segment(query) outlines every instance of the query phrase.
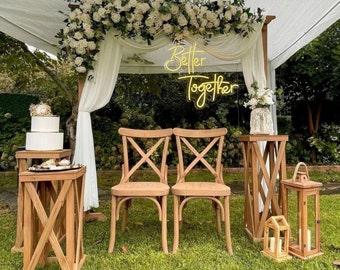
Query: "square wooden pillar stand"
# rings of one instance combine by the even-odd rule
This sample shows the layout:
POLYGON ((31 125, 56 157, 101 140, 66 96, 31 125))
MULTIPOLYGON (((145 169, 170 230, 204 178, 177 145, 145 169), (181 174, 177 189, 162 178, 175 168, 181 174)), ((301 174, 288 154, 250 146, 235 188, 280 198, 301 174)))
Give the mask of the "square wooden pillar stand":
POLYGON ((279 262, 292 258, 288 255, 288 251, 290 232, 290 228, 288 223, 282 214, 279 216, 273 216, 268 219, 265 223, 264 238, 264 248, 262 252, 264 255, 279 262))
POLYGON ((302 259, 308 259, 322 254, 320 246, 320 220, 319 191, 322 183, 311 181, 309 181, 308 172, 300 172, 296 170, 303 164, 307 168, 304 163, 299 163, 296 168, 292 179, 282 180, 283 188, 283 213, 290 224, 292 238, 289 247, 289 252, 290 254, 302 259), (295 209, 288 203, 290 198, 296 198, 297 202, 295 209))
MULTIPOLYGON (((60 160, 66 158, 70 160, 71 156, 71 149, 65 149, 61 150, 53 150, 45 151, 41 150, 37 151, 31 150, 27 150, 17 151, 16 155, 18 170, 18 174, 26 171, 31 164, 33 162, 37 160, 47 159, 51 159, 60 160)), ((18 184, 17 213, 17 219, 16 238, 15 243, 11 250, 13 252, 22 252, 23 246, 23 219, 24 211, 23 192, 24 194, 23 184, 19 182, 18 184)))
POLYGON ((256 242, 262 241, 263 237, 265 221, 272 216, 282 215, 281 204, 281 199, 279 195, 281 188, 280 186, 278 191, 277 185, 281 179, 286 179, 286 166, 285 147, 289 137, 286 135, 247 135, 239 137, 242 143, 244 162, 244 176, 245 198, 245 206, 244 217, 245 229, 249 236, 256 242))
POLYGON ((19 174, 19 181, 23 189, 24 211, 23 233, 24 237, 23 260, 23 269, 28 270, 34 270, 38 264, 44 264, 53 261, 58 261, 61 270, 79 270, 86 259, 83 250, 83 221, 84 179, 84 175, 86 171, 86 166, 81 168, 72 170, 49 172, 23 172, 19 174), (65 230, 62 228, 65 224, 65 230))

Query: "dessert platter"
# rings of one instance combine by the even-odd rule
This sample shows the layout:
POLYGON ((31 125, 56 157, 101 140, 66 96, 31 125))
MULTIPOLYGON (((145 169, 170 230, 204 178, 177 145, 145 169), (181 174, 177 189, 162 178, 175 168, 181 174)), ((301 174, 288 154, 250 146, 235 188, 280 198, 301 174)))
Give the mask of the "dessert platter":
POLYGON ((38 165, 34 165, 28 168, 29 171, 34 172, 41 172, 58 171, 69 170, 78 169, 84 166, 80 164, 71 164, 69 160, 65 159, 62 160, 56 163, 54 159, 50 159, 38 165))

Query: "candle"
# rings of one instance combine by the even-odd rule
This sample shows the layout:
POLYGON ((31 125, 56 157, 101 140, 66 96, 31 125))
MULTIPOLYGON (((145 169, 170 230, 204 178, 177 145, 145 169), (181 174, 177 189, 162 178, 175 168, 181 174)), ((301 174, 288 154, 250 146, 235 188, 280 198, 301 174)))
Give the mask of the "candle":
MULTIPOLYGON (((275 237, 270 237, 270 251, 274 253, 275 251, 276 240, 275 237)), ((278 253, 279 252, 283 251, 282 250, 282 239, 279 239, 278 253)))
POLYGON ((307 233, 307 251, 311 251, 311 232, 308 228, 307 233))
MULTIPOLYGON (((311 230, 308 229, 307 232, 307 236, 306 247, 307 251, 311 251, 311 230)), ((303 247, 302 246, 302 240, 301 229, 299 229, 299 246, 301 251, 303 247)))

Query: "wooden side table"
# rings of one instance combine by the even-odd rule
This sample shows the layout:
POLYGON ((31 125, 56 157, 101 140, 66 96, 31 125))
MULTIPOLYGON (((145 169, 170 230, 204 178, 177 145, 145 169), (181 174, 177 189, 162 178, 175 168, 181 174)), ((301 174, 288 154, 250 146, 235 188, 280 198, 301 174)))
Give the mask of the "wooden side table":
MULTIPOLYGON (((281 204, 281 199, 278 195, 276 189, 276 185, 281 180, 286 178, 286 166, 285 147, 288 140, 288 135, 245 135, 239 137, 242 144, 244 160, 244 176, 245 198, 245 211, 244 216, 245 230, 254 242, 262 241, 263 237, 265 221, 271 216, 282 215, 281 204), (260 209, 261 201, 263 202, 263 209, 260 209), (267 187, 267 190, 263 187, 267 187)), ((283 190, 280 186, 279 191, 283 190)))
POLYGON ((57 260, 62 269, 80 269, 85 260, 85 256, 83 250, 83 215, 84 177, 87 167, 82 167, 78 169, 49 172, 23 172, 19 174, 19 181, 23 188, 24 192, 24 223, 23 227, 24 237, 23 262, 23 269, 28 270, 35 269, 38 263, 43 264, 48 262, 57 260), (65 235, 60 238, 60 226, 65 222, 65 235), (47 257, 53 249, 55 257, 47 257), (61 242, 66 239, 63 251, 61 242), (41 185, 39 189, 36 188, 41 185))
MULTIPOLYGON (((42 151, 24 150, 16 152, 16 157, 18 165, 18 174, 27 171, 29 164, 32 160, 49 159, 54 159, 59 160, 64 158, 71 159, 71 149, 63 149, 65 150, 46 151, 42 151)), ((21 252, 23 248, 23 218, 24 210, 23 212, 24 207, 23 202, 23 188, 21 183, 19 181, 18 186, 17 212, 17 221, 16 236, 16 240, 14 245, 11 250, 13 252, 21 252)))

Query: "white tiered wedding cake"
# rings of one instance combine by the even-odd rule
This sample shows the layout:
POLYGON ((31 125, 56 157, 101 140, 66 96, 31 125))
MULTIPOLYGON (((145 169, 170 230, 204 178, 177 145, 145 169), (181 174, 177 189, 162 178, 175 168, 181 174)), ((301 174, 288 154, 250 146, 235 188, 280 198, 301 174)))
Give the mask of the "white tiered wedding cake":
POLYGON ((26 133, 26 150, 59 150, 63 149, 63 144, 64 134, 59 131, 59 126, 60 120, 59 116, 54 116, 49 105, 43 103, 39 104, 30 106, 31 122, 31 132, 26 133))

